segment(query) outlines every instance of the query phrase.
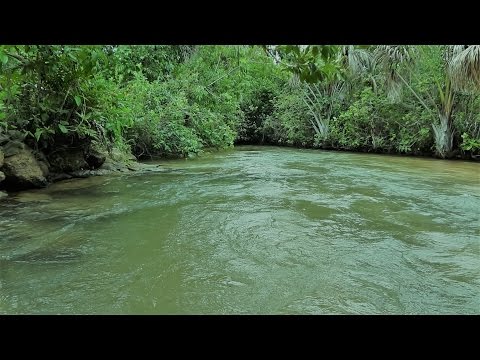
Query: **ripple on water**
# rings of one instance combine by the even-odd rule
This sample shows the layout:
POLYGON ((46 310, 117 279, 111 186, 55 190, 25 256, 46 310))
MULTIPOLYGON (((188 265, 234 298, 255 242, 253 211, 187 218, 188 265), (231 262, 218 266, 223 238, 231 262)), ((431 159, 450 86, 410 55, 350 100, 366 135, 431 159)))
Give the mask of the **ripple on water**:
POLYGON ((480 313, 480 256, 478 164, 373 155, 272 148, 245 147, 232 152, 193 161, 169 161, 162 163, 162 172, 98 177, 57 183, 46 189, 20 193, 0 204, 0 313, 118 313, 357 314, 480 313))

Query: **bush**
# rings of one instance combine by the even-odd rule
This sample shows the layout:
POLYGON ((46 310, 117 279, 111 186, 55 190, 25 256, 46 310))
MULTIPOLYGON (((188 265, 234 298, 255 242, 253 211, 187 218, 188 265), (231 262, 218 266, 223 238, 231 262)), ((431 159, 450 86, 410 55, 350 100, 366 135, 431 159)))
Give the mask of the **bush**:
POLYGON ((237 130, 237 143, 249 143, 260 144, 270 140, 264 135, 266 135, 264 126, 267 119, 274 111, 274 94, 272 90, 268 89, 261 89, 256 91, 246 100, 242 102, 241 107, 243 114, 242 120, 239 124, 237 130))
POLYGON ((122 45, 118 46, 112 46, 108 48, 109 59, 110 63, 106 70, 106 76, 119 83, 125 83, 132 80, 136 77, 136 73, 140 72, 144 76, 146 80, 150 82, 158 80, 162 81, 168 79, 177 65, 188 59, 195 50, 195 46, 181 45, 122 45))
POLYGON ((136 78, 128 84, 125 90, 126 102, 131 103, 134 110, 129 113, 132 118, 132 124, 125 133, 125 137, 128 143, 132 145, 132 150, 136 156, 149 156, 153 155, 164 156, 186 156, 200 152, 203 147, 225 148, 232 145, 235 133, 229 126, 225 115, 209 109, 202 94, 198 93, 199 89, 183 79, 173 79, 163 82, 149 82, 138 72, 136 78))
POLYGON ((404 104, 392 104, 383 93, 376 94, 368 87, 360 92, 346 111, 332 121, 331 130, 331 143, 333 147, 338 147, 342 149, 381 152, 392 152, 417 153, 429 151, 433 142, 430 125, 429 115, 419 106, 408 107, 404 104))
POLYGON ((480 150, 477 145, 478 141, 480 141, 480 95, 474 96, 459 96, 459 100, 457 110, 453 115, 453 125, 456 132, 455 143, 461 150, 470 152, 472 154, 480 154, 480 150))
POLYGON ((314 133, 310 123, 308 109, 302 99, 302 93, 300 89, 287 87, 274 99, 274 107, 273 113, 266 120, 263 129, 266 137, 273 143, 295 146, 312 146, 314 133))
POLYGON ((7 110, 7 114, 2 115, 4 127, 21 130, 27 136, 26 141, 39 148, 46 150, 62 145, 73 146, 89 142, 102 136, 102 125, 92 116, 98 99, 85 90, 92 88, 95 82, 91 76, 100 71, 104 58, 104 54, 100 46, 66 46, 56 45, 52 46, 36 45, 37 46, 6 47, 0 48, 0 53, 7 54, 8 62, 3 64, 2 72, 0 76, 0 88, 6 89, 1 97, 5 100, 6 94, 8 106, 2 106, 7 110))

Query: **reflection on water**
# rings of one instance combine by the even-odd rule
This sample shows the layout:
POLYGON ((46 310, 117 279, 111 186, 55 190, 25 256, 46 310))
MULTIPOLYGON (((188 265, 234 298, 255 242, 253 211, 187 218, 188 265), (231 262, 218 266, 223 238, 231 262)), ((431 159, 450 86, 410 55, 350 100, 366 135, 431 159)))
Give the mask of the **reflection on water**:
POLYGON ((18 193, 0 204, 0 313, 95 313, 208 314, 212 313, 293 314, 480 313, 480 173, 478 164, 468 162, 246 146, 200 159, 162 162, 162 172, 97 177, 59 182, 45 189, 18 193))

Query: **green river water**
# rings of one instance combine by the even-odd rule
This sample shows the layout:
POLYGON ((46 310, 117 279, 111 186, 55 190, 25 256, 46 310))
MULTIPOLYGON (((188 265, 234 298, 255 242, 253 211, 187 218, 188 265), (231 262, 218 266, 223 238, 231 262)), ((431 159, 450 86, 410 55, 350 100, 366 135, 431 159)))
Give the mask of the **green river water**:
POLYGON ((480 168, 478 163, 416 158, 265 147, 246 146, 192 160, 159 161, 159 171, 69 180, 54 184, 45 189, 21 192, 0 203, 0 313, 9 314, 480 314, 480 168))

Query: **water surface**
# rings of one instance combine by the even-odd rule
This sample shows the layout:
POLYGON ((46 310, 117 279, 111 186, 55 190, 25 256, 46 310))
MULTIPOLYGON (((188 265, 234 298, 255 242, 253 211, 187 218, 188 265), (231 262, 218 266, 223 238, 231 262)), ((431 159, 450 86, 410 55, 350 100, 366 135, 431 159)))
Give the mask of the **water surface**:
POLYGON ((160 162, 162 171, 70 180, 54 184, 46 189, 22 192, 0 203, 0 313, 9 314, 435 314, 480 314, 480 165, 468 162, 265 147, 246 147, 197 159, 160 162))

